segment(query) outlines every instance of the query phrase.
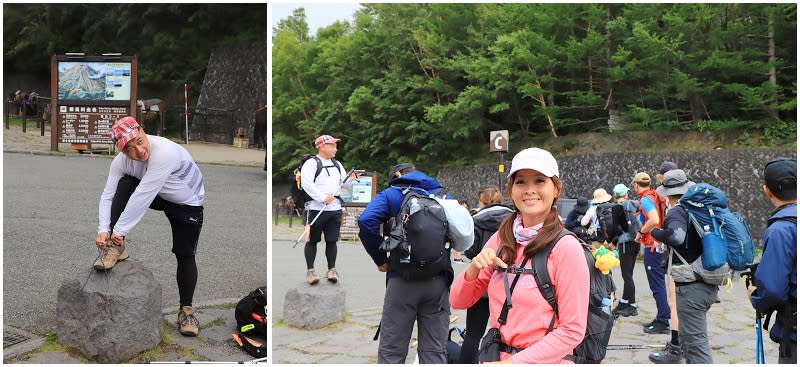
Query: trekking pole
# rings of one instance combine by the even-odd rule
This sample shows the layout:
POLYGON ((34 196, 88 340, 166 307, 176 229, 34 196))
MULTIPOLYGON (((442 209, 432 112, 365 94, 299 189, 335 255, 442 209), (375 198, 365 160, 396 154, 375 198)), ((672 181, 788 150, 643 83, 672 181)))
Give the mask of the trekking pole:
POLYGON ((254 360, 244 361, 193 361, 189 360, 181 361, 152 361, 146 363, 150 364, 256 364, 261 361, 265 361, 267 358, 254 360))
MULTIPOLYGON (((329 203, 326 203, 319 211, 312 221, 305 226, 303 232, 300 237, 296 240, 292 248, 296 248, 296 247, 300 242, 310 231, 311 226, 315 223, 329 203)), ((334 196, 339 193, 339 192, 344 185, 349 179, 352 174, 357 169, 353 168, 347 173, 346 179, 343 181, 332 195, 334 196)))
POLYGON ((659 348, 663 348, 664 344, 610 344, 607 346, 607 350, 627 350, 646 349, 659 348))
POLYGON ((763 345, 762 325, 761 320, 761 316, 760 312, 756 311, 756 364, 765 364, 765 359, 763 345))

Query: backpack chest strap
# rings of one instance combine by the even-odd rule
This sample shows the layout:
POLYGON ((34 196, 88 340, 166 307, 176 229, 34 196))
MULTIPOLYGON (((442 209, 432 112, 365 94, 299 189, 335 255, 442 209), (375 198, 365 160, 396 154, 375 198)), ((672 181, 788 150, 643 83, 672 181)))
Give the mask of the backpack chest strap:
POLYGON ((498 317, 498 322, 501 326, 506 324, 508 311, 512 306, 511 295, 520 277, 524 273, 532 273, 533 269, 524 269, 529 259, 526 257, 519 267, 512 267, 500 270, 503 272, 508 272, 516 275, 510 286, 509 287, 508 277, 506 274, 502 274, 506 296, 506 300, 498 317), (530 270, 530 272, 525 271, 530 270))

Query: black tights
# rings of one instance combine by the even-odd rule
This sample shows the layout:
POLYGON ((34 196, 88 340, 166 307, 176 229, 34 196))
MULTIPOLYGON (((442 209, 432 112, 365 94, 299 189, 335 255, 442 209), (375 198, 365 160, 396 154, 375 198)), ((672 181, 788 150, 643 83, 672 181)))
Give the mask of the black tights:
MULTIPOLYGON (((175 255, 177 260, 176 278, 179 292, 180 306, 191 306, 198 277, 198 271, 195 259, 195 254, 203 220, 203 206, 198 207, 171 203, 157 196, 149 206, 153 210, 164 211, 170 223, 172 230, 173 244, 172 251, 175 255)), ((119 180, 116 192, 112 202, 110 228, 113 228, 124 210, 130 197, 134 192, 140 181, 134 177, 126 175, 119 180)))
POLYGON ((637 257, 640 250, 640 244, 633 242, 626 242, 621 245, 619 250, 621 274, 624 282, 623 293, 621 299, 626 301, 630 304, 636 304, 635 293, 635 286, 633 276, 633 272, 637 257))
MULTIPOLYGON (((337 255, 337 241, 326 241, 326 246, 325 253, 327 261, 328 268, 334 268, 337 255)), ((317 243, 307 242, 304 248, 304 252, 307 265, 307 269, 313 269, 316 255, 317 251, 317 243)))
POLYGON ((180 306, 192 306, 193 295, 196 285, 198 277, 198 271, 194 255, 189 256, 180 257, 176 256, 177 260, 177 266, 176 277, 180 300, 180 306))

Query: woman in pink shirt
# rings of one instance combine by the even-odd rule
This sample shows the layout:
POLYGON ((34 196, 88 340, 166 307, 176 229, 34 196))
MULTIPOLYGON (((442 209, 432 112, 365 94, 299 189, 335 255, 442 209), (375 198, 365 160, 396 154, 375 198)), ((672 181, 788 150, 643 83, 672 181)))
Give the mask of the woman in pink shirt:
POLYGON ((506 292, 503 277, 508 277, 508 284, 512 283, 516 275, 494 270, 498 268, 520 267, 524 259, 528 258, 524 268, 531 269, 531 257, 554 240, 563 227, 555 205, 564 187, 559 177, 557 162, 549 152, 538 148, 529 148, 520 152, 513 158, 508 183, 508 192, 517 209, 516 215, 508 215, 494 235, 489 239, 484 248, 455 279, 451 287, 450 300, 452 308, 465 309, 471 306, 487 291, 489 296, 491 327, 499 328, 501 342, 516 352, 511 353, 500 351, 500 363, 573 363, 565 359, 582 340, 585 332, 589 299, 589 272, 581 245, 577 239, 567 235, 556 243, 547 262, 547 269, 554 288, 559 312, 551 333, 546 333, 555 312, 542 295, 532 274, 522 273, 512 293, 512 307, 508 309, 506 324, 500 325, 497 320, 506 300, 506 292), (499 258, 496 252, 502 248, 499 258))

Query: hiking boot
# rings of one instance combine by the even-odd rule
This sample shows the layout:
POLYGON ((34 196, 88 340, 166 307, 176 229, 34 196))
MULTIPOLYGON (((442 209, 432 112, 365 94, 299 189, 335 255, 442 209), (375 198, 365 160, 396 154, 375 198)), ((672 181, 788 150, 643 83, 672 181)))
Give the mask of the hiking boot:
POLYGON ((178 329, 181 334, 187 336, 197 336, 199 333, 199 323, 194 315, 195 311, 192 306, 182 306, 179 311, 177 319, 178 319, 178 329))
POLYGON ((665 324, 661 321, 655 320, 651 325, 647 326, 644 327, 644 332, 648 334, 669 334, 670 330, 669 325, 665 324))
POLYGON ((621 303, 611 312, 615 316, 623 316, 621 317, 638 316, 638 308, 629 304, 625 303, 621 303))
POLYGON ((114 267, 118 261, 122 261, 128 258, 130 256, 126 250, 125 246, 119 246, 109 242, 102 251, 103 251, 102 256, 95 261, 93 266, 95 270, 108 270, 114 267))
POLYGON ((312 285, 316 284, 319 280, 320 278, 316 275, 314 270, 313 269, 309 269, 307 272, 307 280, 308 284, 312 285))
POLYGON ((660 322, 656 319, 653 319, 651 322, 643 324, 644 327, 649 327, 656 323, 656 322, 660 322))
POLYGON ((327 280, 333 283, 339 282, 338 281, 338 274, 335 268, 331 268, 326 272, 325 276, 327 280))
POLYGON ((654 352, 649 355, 649 360, 656 364, 677 364, 681 363, 683 358, 680 346, 667 342, 666 347, 660 352, 654 352))

